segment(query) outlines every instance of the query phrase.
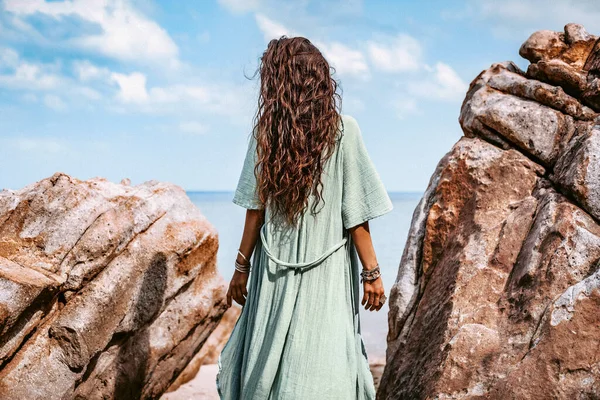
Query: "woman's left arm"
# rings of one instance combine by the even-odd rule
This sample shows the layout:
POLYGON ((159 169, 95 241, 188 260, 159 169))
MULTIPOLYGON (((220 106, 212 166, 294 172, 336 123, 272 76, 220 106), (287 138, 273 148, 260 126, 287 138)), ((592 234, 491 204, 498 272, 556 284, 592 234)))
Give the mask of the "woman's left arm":
MULTIPOLYGON (((265 213, 264 209, 247 209, 243 233, 239 249, 246 258, 250 260, 260 234, 260 230, 264 222, 265 213)), ((231 280, 227 294, 227 302, 228 306, 232 306, 232 298, 242 306, 245 304, 247 293, 247 283, 249 274, 240 272, 236 269, 231 280)), ((238 253, 236 258, 239 263, 244 264, 248 262, 238 253)))

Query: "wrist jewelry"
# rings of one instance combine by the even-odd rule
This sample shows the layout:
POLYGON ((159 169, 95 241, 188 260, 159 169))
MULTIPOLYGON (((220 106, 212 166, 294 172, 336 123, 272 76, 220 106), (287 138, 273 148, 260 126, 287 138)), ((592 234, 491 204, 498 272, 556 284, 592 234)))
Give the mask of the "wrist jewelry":
POLYGON ((235 260, 235 269, 240 272, 243 273, 249 273, 251 269, 251 264, 242 264, 235 260))
POLYGON ((235 269, 240 272, 243 273, 249 273, 251 269, 251 264, 247 257, 242 253, 240 249, 238 249, 238 254, 245 260, 247 264, 243 264, 237 261, 237 258, 235 261, 235 269))
POLYGON ((238 254, 241 255, 244 260, 249 264, 250 264, 250 262, 247 258, 241 251, 242 250, 238 249, 238 254))
POLYGON ((360 274, 361 276, 361 284, 365 281, 373 281, 379 278, 381 274, 379 264, 377 264, 375 268, 368 270, 363 269, 360 274))

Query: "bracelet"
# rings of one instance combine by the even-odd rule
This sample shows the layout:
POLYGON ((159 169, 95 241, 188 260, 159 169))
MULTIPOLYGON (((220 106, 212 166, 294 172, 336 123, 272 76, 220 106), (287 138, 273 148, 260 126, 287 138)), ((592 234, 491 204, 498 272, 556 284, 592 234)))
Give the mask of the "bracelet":
POLYGON ((238 249, 238 254, 241 255, 244 260, 249 264, 250 264, 250 262, 247 258, 241 251, 242 250, 238 249))
POLYGON ((235 262, 235 269, 240 272, 243 273, 249 273, 251 269, 251 264, 246 264, 246 265, 239 263, 236 259, 235 262))
POLYGON ((365 281, 373 281, 379 278, 381 275, 379 264, 377 264, 375 268, 369 270, 365 270, 363 269, 360 274, 361 276, 361 284, 365 281))
POLYGON ((240 249, 238 249, 238 254, 248 263, 246 264, 242 264, 237 261, 237 258, 235 261, 235 269, 240 272, 245 273, 249 273, 251 268, 251 264, 247 257, 242 253, 240 249))

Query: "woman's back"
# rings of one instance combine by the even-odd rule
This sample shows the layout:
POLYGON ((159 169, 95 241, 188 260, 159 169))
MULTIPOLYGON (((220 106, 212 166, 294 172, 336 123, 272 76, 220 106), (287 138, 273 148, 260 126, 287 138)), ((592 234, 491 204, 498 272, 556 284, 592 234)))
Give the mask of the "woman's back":
POLYGON ((330 75, 329 65, 320 52, 305 38, 283 38, 271 41, 261 60, 261 89, 254 132, 251 136, 233 202, 248 209, 234 275, 228 291, 228 305, 233 297, 243 306, 242 312, 219 358, 219 369, 216 382, 221 399, 308 399, 371 400, 375 398, 375 390, 361 333, 359 315, 359 264, 354 239, 359 244, 373 274, 368 276, 368 307, 380 310, 383 287, 376 274, 375 259, 365 222, 391 210, 392 204, 367 152, 356 120, 349 115, 339 115, 335 82, 330 75))
MULTIPOLYGON (((322 198, 317 207, 317 212, 314 216, 310 211, 317 197, 310 194, 305 213, 299 218, 297 227, 290 227, 284 224, 275 224, 276 218, 269 207, 265 208, 266 222, 264 228, 265 237, 269 237, 271 253, 280 260, 286 260, 291 263, 305 263, 322 254, 346 235, 344 230, 389 211, 393 206, 365 147, 357 121, 351 116, 342 113, 340 123, 341 127, 332 156, 325 163, 322 174, 322 198), (307 236, 312 237, 309 245, 307 236)), ((243 207, 260 207, 256 190, 256 181, 253 175, 253 166, 256 161, 256 141, 251 134, 246 157, 246 164, 238 182, 233 202, 243 207)))

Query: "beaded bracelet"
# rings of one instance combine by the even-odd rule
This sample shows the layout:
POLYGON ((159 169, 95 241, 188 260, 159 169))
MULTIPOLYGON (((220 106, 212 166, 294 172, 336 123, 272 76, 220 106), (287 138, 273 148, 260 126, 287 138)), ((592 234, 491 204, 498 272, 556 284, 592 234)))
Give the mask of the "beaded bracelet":
POLYGON ((361 276, 361 284, 365 281, 373 281, 379 278, 381 274, 379 264, 377 264, 375 268, 368 270, 362 270, 360 274, 361 276))

